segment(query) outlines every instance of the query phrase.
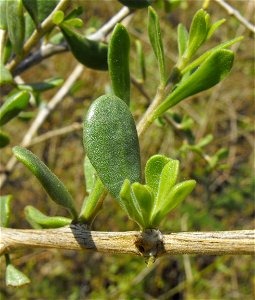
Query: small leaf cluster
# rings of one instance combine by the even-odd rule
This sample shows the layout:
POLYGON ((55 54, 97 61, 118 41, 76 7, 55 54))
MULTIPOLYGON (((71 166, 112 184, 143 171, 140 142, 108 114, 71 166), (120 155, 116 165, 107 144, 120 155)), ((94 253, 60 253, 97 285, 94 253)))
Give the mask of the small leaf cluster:
POLYGON ((127 178, 124 182, 120 193, 120 204, 126 211, 131 219, 135 221, 139 225, 142 230, 147 229, 158 228, 164 217, 172 210, 191 193, 195 186, 196 182, 193 180, 187 180, 176 184, 179 173, 179 161, 168 158, 162 155, 155 155, 148 160, 146 165, 145 172, 146 184, 144 185, 137 182, 131 184, 127 178))

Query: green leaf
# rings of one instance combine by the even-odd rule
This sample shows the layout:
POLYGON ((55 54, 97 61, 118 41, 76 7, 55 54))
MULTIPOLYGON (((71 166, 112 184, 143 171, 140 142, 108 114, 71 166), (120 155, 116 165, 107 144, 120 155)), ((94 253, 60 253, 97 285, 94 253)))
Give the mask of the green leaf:
POLYGON ((139 143, 135 123, 132 115, 129 110, 128 106, 118 97, 111 95, 104 95, 95 100, 91 106, 85 119, 83 137, 84 146, 87 154, 99 177, 108 190, 114 197, 118 199, 120 190, 125 179, 129 179, 131 183, 140 181, 141 171, 139 143))
POLYGON ((13 82, 13 78, 11 72, 6 68, 5 67, 3 63, 0 63, 0 86, 5 84, 9 84, 13 82))
POLYGON ((36 0, 22 0, 23 4, 30 16, 36 26, 37 27, 39 23, 38 16, 38 1, 36 0))
POLYGON ((209 50, 203 54, 191 63, 186 67, 182 69, 182 74, 184 74, 193 70, 197 67, 203 62, 210 56, 218 50, 225 49, 236 43, 241 41, 244 38, 241 36, 239 37, 238 37, 229 41, 222 43, 219 45, 209 50))
POLYGON ((211 134, 209 134, 207 135, 201 139, 200 139, 199 143, 195 146, 202 148, 204 147, 213 141, 213 135, 211 134))
POLYGON ((163 45, 161 35, 159 20, 158 16, 155 10, 151 7, 149 7, 148 12, 148 33, 150 41, 151 44, 158 63, 160 74, 160 81, 162 86, 164 86, 166 82, 165 62, 163 45))
POLYGON ((142 82, 144 82, 146 78, 146 69, 144 55, 141 42, 139 41, 141 40, 136 40, 135 42, 136 46, 136 50, 138 59, 138 68, 140 71, 140 75, 142 82))
POLYGON ((85 177, 86 189, 87 193, 91 193, 92 190, 95 184, 96 180, 96 171, 94 167, 92 165, 88 157, 89 156, 85 156, 84 163, 84 173, 85 177))
POLYGON ((151 187, 156 197, 157 194, 160 180, 160 178, 161 174, 164 167, 170 160, 169 158, 163 155, 154 155, 148 160, 146 164, 145 171, 146 184, 151 187))
POLYGON ((75 220, 77 217, 77 213, 75 209, 74 202, 72 197, 64 185, 52 171, 35 155, 30 151, 21 147, 17 146, 13 148, 13 152, 16 158, 26 166, 34 175, 40 182, 53 201, 69 210, 69 211, 75 220))
POLYGON ((131 190, 131 186, 130 181, 126 179, 123 184, 120 193, 120 203, 122 207, 127 213, 130 219, 131 219, 137 223, 141 228, 144 228, 144 222, 142 214, 137 200, 134 194, 131 190))
POLYGON ((36 27, 33 20, 30 15, 31 14, 26 13, 24 14, 25 30, 25 36, 24 40, 26 41, 33 33, 36 28, 36 27))
POLYGON ((62 85, 64 81, 64 79, 59 77, 54 77, 45 80, 42 82, 31 83, 21 84, 19 85, 19 89, 23 90, 41 92, 47 91, 47 90, 58 87, 62 85))
POLYGON ((169 109, 184 99, 195 94, 208 89, 212 87, 224 79, 229 73, 232 67, 234 58, 234 53, 229 50, 217 50, 203 62, 194 73, 193 73, 171 93, 161 105, 155 110, 153 118, 156 118, 169 109))
POLYGON ((6 4, 8 0, 0 0, 0 29, 5 30, 7 29, 6 11, 6 4))
POLYGON ((64 21, 60 26, 62 32, 73 54, 78 61, 87 67, 98 70, 107 70, 108 68, 107 59, 107 55, 108 49, 107 45, 103 43, 90 40, 76 32, 69 26, 67 26, 64 21))
POLYGON ((51 217, 44 214, 34 207, 32 206, 26 206, 24 210, 25 212, 25 216, 29 223, 31 222, 32 224, 36 223, 40 225, 43 228, 57 228, 65 226, 71 224, 72 220, 71 219, 59 216, 57 216, 51 217))
POLYGON ((202 9, 200 9, 195 15, 193 18, 192 23, 190 28, 188 44, 187 50, 185 54, 184 55, 188 60, 195 54, 198 49, 203 43, 205 40, 207 36, 207 29, 206 18, 205 20, 207 13, 202 9))
POLYGON ((16 287, 20 287, 30 283, 30 279, 22 272, 15 268, 12 264, 8 264, 6 268, 6 284, 7 286, 16 287))
POLYGON ((154 203, 154 196, 152 191, 149 186, 143 185, 137 182, 132 184, 132 190, 135 197, 139 206, 143 219, 144 228, 149 228, 150 224, 150 217, 154 203))
POLYGON ((12 0, 6 2, 6 14, 8 30, 8 35, 13 47, 14 52, 18 55, 21 55, 23 51, 23 45, 25 34, 25 24, 23 10, 22 0, 12 0))
POLYGON ((128 105, 130 101, 130 82, 129 65, 129 61, 130 41, 128 33, 125 27, 121 24, 117 24, 114 29, 109 43, 108 58, 108 62, 109 72, 112 83, 113 90, 115 95, 121 99, 128 105))
POLYGON ((8 135, 1 130, 0 131, 0 148, 2 148, 8 145, 10 141, 10 139, 8 135))
POLYGON ((177 33, 178 31, 178 47, 179 57, 183 56, 184 53, 187 48, 189 36, 188 32, 185 26, 181 23, 178 26, 177 33))
POLYGON ((80 28, 82 28, 83 24, 83 21, 79 18, 73 18, 71 19, 66 20, 65 18, 65 25, 67 25, 71 27, 80 28))
POLYGON ((4 196, 0 196, 0 218, 1 216, 0 222, 0 226, 3 227, 8 227, 9 225, 11 211, 10 207, 10 203, 12 199, 12 195, 2 195, 4 196))
POLYGON ((7 97, 7 99, 1 107, 0 110, 0 126, 4 125, 5 124, 16 116, 23 110, 27 107, 28 103, 29 103, 30 95, 28 92, 24 91, 19 91, 7 97))
POLYGON ((223 19, 219 20, 210 26, 209 30, 207 34, 207 38, 205 39, 209 40, 217 29, 224 23, 225 23, 226 19, 223 19))
POLYGON ((149 0, 117 0, 120 2, 124 5, 128 7, 133 8, 139 9, 147 7, 152 4, 150 3, 153 1, 149 0))
POLYGON ((96 181, 93 189, 89 195, 84 201, 79 217, 79 221, 86 224, 91 224, 102 207, 103 201, 106 195, 106 189, 100 179, 97 179, 96 181))
POLYGON ((70 19, 76 18, 82 14, 83 12, 84 11, 82 6, 77 6, 79 7, 76 7, 69 13, 68 14, 65 18, 65 20, 69 20, 70 19))
POLYGON ((56 25, 58 25, 62 23, 64 19, 65 16, 63 11, 57 11, 55 12, 54 13, 54 14, 52 18, 52 22, 56 25))

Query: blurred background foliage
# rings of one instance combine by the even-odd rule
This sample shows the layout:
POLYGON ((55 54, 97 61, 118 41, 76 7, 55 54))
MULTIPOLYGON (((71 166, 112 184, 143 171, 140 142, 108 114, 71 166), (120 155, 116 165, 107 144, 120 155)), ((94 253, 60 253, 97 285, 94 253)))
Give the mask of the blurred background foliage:
MULTIPOLYGON (((152 125, 141 140, 142 161, 143 165, 151 155, 158 153, 181 160, 183 178, 195 178, 198 183, 192 195, 167 217, 162 227, 163 232, 179 231, 240 230, 254 227, 254 135, 254 39, 248 30, 212 0, 207 9, 213 21, 226 18, 226 22, 215 34, 208 47, 217 42, 231 39, 244 34, 244 40, 239 44, 232 46, 236 52, 235 64, 230 75, 224 82, 213 88, 179 104, 174 110, 174 114, 170 114, 152 125), (214 137, 199 153, 187 147, 192 139, 194 146, 209 134, 214 137), (220 148, 227 149, 216 164, 210 160, 220 148), (187 126, 183 125, 182 120, 189 120, 187 126)), ((27 250, 12 254, 12 262, 31 278, 32 284, 19 289, 7 288, 4 283, 4 272, 1 272, 0 291, 1 299, 66 299, 70 300, 87 299, 247 299, 253 299, 255 290, 254 262, 250 256, 197 257, 193 256, 183 256, 165 257, 158 259, 152 267, 147 268, 142 258, 129 256, 104 255, 97 253, 49 250, 27 250)), ((84 151, 82 144, 82 131, 76 131, 66 135, 58 136, 31 147, 32 151, 40 157, 65 183, 80 206, 86 193, 84 181, 83 170, 84 151)), ((73 87, 66 98, 44 123, 38 134, 69 125, 75 122, 81 122, 92 101, 111 89, 108 73, 84 69, 83 75, 73 87)), ((18 164, 0 193, 4 194, 13 193, 11 228, 30 228, 24 217, 24 206, 31 205, 50 215, 66 215, 65 211, 58 207, 49 199, 36 180, 23 165, 18 164)), ((147 37, 147 9, 137 11, 134 17, 128 20, 127 28, 131 38, 131 75, 139 79, 135 46, 136 39, 140 39, 145 55, 147 77, 142 86, 151 99, 154 95, 159 79, 156 62, 147 37)), ((166 56, 166 65, 170 68, 175 64, 178 55, 177 50, 176 29, 180 21, 188 27, 195 12, 202 7, 204 1, 181 0, 168 12, 158 7, 166 56)), ((77 63, 71 53, 66 52, 54 56, 33 67, 22 74, 24 82, 38 81, 55 76, 66 78, 77 63)), ((104 204, 104 208, 97 218, 92 230, 112 231, 137 230, 136 225, 130 221, 115 201, 108 197, 104 204)), ((82 16, 88 34, 98 28, 122 7, 118 1, 77 1, 77 2, 85 9, 82 16)), ((17 118, 5 127, 13 138, 10 146, 18 145, 31 121, 25 121, 17 118)), ((134 85, 132 85, 131 110, 137 121, 148 105, 148 101, 134 85)), ((255 13, 254 1, 227 1, 250 20, 255 13)), ((11 154, 11 147, 6 147, 1 154, 1 167, 2 171, 11 154)), ((42 100, 47 102, 57 89, 43 93, 42 100)), ((5 268, 3 260, 1 260, 1 271, 5 268)))

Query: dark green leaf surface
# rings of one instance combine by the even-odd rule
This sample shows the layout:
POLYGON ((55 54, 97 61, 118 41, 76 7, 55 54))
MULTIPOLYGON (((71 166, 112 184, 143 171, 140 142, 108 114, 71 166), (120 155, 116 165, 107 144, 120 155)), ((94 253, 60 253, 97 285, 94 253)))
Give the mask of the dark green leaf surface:
POLYGON ((52 199, 54 201, 58 204, 68 209, 69 211, 76 220, 77 214, 74 206, 74 202, 72 197, 64 185, 52 171, 35 155, 30 151, 21 147, 17 146, 13 148, 13 152, 16 158, 26 166, 37 178, 40 182, 46 191, 52 199))
POLYGON ((119 198, 119 194, 122 185, 125 179, 129 179, 131 183, 140 181, 141 172, 139 143, 135 123, 132 115, 129 110, 127 105, 118 97, 109 95, 104 95, 95 100, 91 106, 86 117, 84 127, 84 146, 87 154, 99 177, 108 190, 115 198, 119 198))
POLYGON ((128 105, 130 101, 130 80, 129 65, 129 61, 130 41, 128 33, 125 27, 121 24, 117 24, 114 29, 109 43, 108 56, 108 62, 109 72, 112 83, 113 90, 115 95, 121 99, 128 105))
POLYGON ((233 64, 234 56, 233 52, 229 50, 219 50, 216 51, 204 61, 198 69, 187 79, 177 87, 161 105, 155 110, 154 118, 159 116, 170 108, 175 105, 182 100, 190 96, 212 87, 224 79, 229 73, 231 69, 233 64))
POLYGON ((0 131, 0 148, 2 148, 8 145, 10 141, 10 139, 8 135, 1 130, 0 131))
POLYGON ((25 24, 23 10, 22 0, 10 0, 12 1, 7 1, 6 6, 6 14, 8 30, 8 35, 13 47, 13 51, 18 55, 21 55, 23 50, 23 44, 25 36, 25 24))
POLYGON ((12 95, 7 97, 7 99, 1 107, 0 110, 0 126, 4 125, 5 124, 20 113, 20 112, 26 108, 29 102, 30 96, 29 92, 23 91, 18 91, 18 92, 12 95))
MULTIPOLYGON (((38 17, 38 1, 36 0, 22 0, 23 4, 33 21, 36 26, 38 26, 39 22, 38 17)), ((44 1, 47 2, 49 1, 44 1)))
POLYGON ((47 79, 45 81, 41 82, 31 83, 23 84, 19 85, 19 89, 31 91, 41 92, 46 91, 53 88, 58 87, 64 82, 64 79, 59 77, 55 77, 47 79))
POLYGON ((147 7, 150 5, 151 5, 151 0, 117 0, 120 2, 124 5, 131 8, 135 8, 139 9, 147 7))
POLYGON ((0 196, 0 226, 3 227, 7 227, 9 226, 10 214, 11 214, 10 207, 10 203, 12 199, 12 195, 2 195, 4 196, 0 196))
POLYGON ((57 228, 65 226, 70 224, 72 221, 71 219, 59 216, 53 216, 55 217, 48 216, 44 214, 34 207, 32 206, 26 206, 25 209, 25 216, 29 223, 32 222, 32 224, 35 223, 39 224, 42 228, 57 228))
POLYGON ((151 44, 158 63, 160 74, 160 79, 161 85, 165 85, 166 77, 165 79, 166 74, 165 73, 165 62, 163 45, 161 35, 159 20, 158 16, 155 10, 151 7, 149 7, 148 12, 148 33, 150 41, 151 44))
POLYGON ((67 42, 73 54, 78 61, 87 67, 98 70, 107 70, 108 66, 107 61, 108 49, 107 45, 103 43, 90 40, 76 32, 69 26, 65 25, 65 21, 60 26, 60 27, 67 42))

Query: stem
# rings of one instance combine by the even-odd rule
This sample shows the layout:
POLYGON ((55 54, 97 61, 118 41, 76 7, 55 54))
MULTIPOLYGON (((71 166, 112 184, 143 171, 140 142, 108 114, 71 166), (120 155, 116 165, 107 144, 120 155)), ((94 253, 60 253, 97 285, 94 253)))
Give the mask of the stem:
POLYGON ((67 8, 70 2, 70 0, 61 0, 54 10, 52 12, 44 21, 41 25, 41 27, 35 30, 31 36, 26 42, 23 47, 23 55, 21 56, 17 56, 6 66, 9 71, 13 71, 20 62, 22 61, 24 57, 28 55, 31 50, 40 40, 46 33, 52 29, 55 25, 52 21, 54 15, 56 11, 62 10, 63 11, 67 8))

